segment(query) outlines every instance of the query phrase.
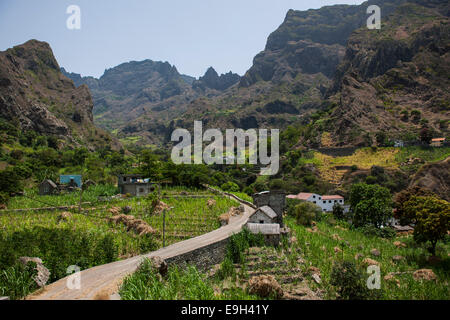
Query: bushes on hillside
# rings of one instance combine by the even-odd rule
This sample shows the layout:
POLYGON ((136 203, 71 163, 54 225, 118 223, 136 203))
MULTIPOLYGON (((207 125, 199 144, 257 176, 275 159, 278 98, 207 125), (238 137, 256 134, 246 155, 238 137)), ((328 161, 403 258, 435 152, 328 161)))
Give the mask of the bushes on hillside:
POLYGON ((429 249, 432 254, 435 255, 437 242, 444 239, 450 227, 450 203, 434 196, 428 196, 422 197, 418 196, 414 196, 405 203, 405 215, 415 221, 414 236, 415 242, 422 243, 430 242, 431 246, 429 249))
POLYGON ((352 212, 352 217, 353 223, 357 228, 365 225, 372 225, 379 228, 387 223, 392 216, 392 202, 390 193, 388 189, 377 185, 371 185, 360 183, 352 186, 349 199, 350 205, 352 212))
POLYGON ((331 278, 331 284, 336 287, 340 299, 349 300, 361 300, 368 299, 369 293, 364 280, 364 275, 363 271, 357 268, 354 262, 350 261, 337 261, 333 267, 330 278, 331 278))
POLYGON ((224 191, 233 192, 239 192, 240 190, 239 186, 236 183, 229 181, 221 185, 221 189, 224 191))
POLYGON ((303 225, 306 226, 310 226, 314 220, 320 220, 322 215, 322 209, 316 205, 310 202, 306 201, 303 201, 295 207, 295 213, 297 224, 303 225))
POLYGON ((333 206, 333 215, 336 219, 341 220, 343 220, 345 217, 344 207, 339 204, 340 203, 335 203, 333 206))

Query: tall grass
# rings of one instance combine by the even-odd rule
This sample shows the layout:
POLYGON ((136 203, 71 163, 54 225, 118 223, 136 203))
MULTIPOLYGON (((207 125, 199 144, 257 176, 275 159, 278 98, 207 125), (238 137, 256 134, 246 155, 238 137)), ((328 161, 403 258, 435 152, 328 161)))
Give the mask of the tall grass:
MULTIPOLYGON (((16 275, 10 267, 15 267, 18 257, 23 256, 40 257, 51 272, 51 281, 57 280, 65 276, 66 268, 71 265, 77 265, 84 269, 117 260, 156 250, 162 246, 163 214, 153 215, 149 214, 146 199, 140 198, 130 198, 123 200, 117 200, 88 207, 92 210, 79 215, 77 210, 72 210, 72 216, 66 221, 58 221, 59 212, 47 211, 9 212, 0 214, 0 273, 8 269, 8 274, 16 275), (138 236, 121 224, 116 225, 106 222, 111 215, 109 208, 131 206, 132 210, 131 214, 142 219, 159 232, 157 235, 138 236)), ((229 210, 236 202, 230 199, 211 195, 217 202, 214 206, 207 206, 208 198, 177 198, 171 197, 163 200, 173 209, 166 212, 166 245, 209 232, 219 227, 218 217, 229 210)), ((30 293, 20 289, 22 281, 3 281, 3 289, 10 296, 23 296, 30 293), (23 292, 17 295, 13 292, 23 292)), ((82 194, 95 201, 97 196, 116 192, 112 186, 95 186, 82 194)), ((76 193, 58 196, 45 196, 45 200, 60 205, 78 201, 76 193)), ((16 199, 16 205, 20 208, 36 206, 23 197, 16 199)), ((175 189, 178 194, 182 189, 175 188, 168 190, 170 194, 175 189)))
MULTIPOLYGON (((321 270, 322 282, 319 287, 327 293, 326 298, 335 299, 335 289, 331 284, 331 274, 333 266, 336 261, 349 260, 354 261, 359 267, 363 267, 362 262, 364 258, 370 258, 379 262, 381 271, 381 299, 393 300, 404 299, 450 299, 450 293, 448 283, 450 279, 450 258, 448 254, 450 248, 448 240, 439 244, 439 249, 437 254, 441 261, 433 266, 426 260, 429 256, 426 248, 415 243, 411 237, 384 239, 374 236, 368 236, 358 230, 352 230, 344 223, 340 222, 341 226, 337 228, 326 221, 317 222, 318 231, 314 232, 302 226, 297 225, 293 218, 287 218, 287 224, 295 233, 300 247, 304 255, 304 259, 321 270), (431 268, 437 276, 437 281, 416 281, 413 277, 413 272, 422 268, 431 268), (401 272, 396 277, 400 282, 400 287, 393 281, 384 280, 383 277, 392 272, 401 272), (394 245, 395 240, 407 243, 407 248, 399 248, 394 245), (392 258, 397 255, 403 256, 405 260, 398 262, 393 262, 392 258), (382 256, 376 257, 371 254, 371 249, 378 249, 382 256), (362 258, 355 259, 356 254, 362 254, 362 258), (334 252, 337 246, 342 252, 334 252)), ((310 264, 305 264, 304 269, 308 268, 310 264)))
POLYGON ((214 291, 211 285, 208 281, 205 276, 198 272, 197 269, 191 266, 185 269, 180 269, 177 267, 170 268, 166 278, 162 279, 158 272, 152 266, 151 261, 145 260, 141 265, 137 272, 125 279, 120 289, 119 294, 123 300, 210 300, 214 299, 214 291))

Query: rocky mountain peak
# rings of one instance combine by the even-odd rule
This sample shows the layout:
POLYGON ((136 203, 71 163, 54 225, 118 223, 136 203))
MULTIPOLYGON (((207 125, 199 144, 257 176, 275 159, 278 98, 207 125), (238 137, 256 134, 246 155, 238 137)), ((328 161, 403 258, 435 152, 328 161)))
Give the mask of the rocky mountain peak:
POLYGON ((223 91, 227 89, 235 84, 240 81, 240 76, 231 72, 231 71, 226 74, 219 75, 213 67, 209 67, 204 76, 199 78, 199 80, 193 83, 193 88, 202 90, 211 89, 217 90, 219 91, 223 91))

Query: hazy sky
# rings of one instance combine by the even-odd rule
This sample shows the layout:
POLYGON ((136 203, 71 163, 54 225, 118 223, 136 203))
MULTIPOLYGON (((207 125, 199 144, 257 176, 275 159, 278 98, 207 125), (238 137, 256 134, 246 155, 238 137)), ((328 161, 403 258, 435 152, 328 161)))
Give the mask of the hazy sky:
POLYGON ((33 39, 45 41, 50 44, 59 63, 69 71, 99 77, 106 69, 128 61, 150 59, 157 61, 167 61, 176 66, 179 72, 197 77, 203 75, 208 67, 212 66, 220 73, 232 71, 242 75, 249 69, 255 55, 264 49, 267 38, 283 21, 289 9, 304 10, 335 4, 361 4, 363 0, 220 0, 51 0, 0 0, 0 51, 33 39), (65 24, 69 16, 66 12, 67 7, 74 4, 81 8, 81 30, 69 30, 65 24))

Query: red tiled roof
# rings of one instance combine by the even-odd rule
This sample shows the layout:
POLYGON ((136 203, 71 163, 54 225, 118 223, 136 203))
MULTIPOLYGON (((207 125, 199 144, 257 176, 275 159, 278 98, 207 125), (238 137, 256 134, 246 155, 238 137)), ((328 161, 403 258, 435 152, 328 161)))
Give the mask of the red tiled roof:
POLYGON ((296 197, 296 199, 302 200, 306 200, 310 198, 313 194, 311 193, 299 193, 296 197))
POLYGON ((323 197, 322 195, 322 200, 338 200, 345 199, 341 196, 337 195, 324 195, 323 197))
POLYGON ((444 138, 436 138, 432 139, 432 142, 441 142, 447 140, 444 138))

